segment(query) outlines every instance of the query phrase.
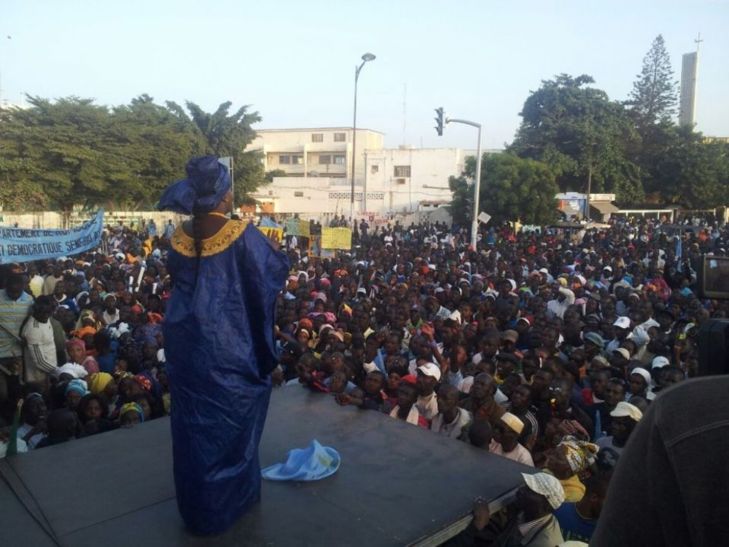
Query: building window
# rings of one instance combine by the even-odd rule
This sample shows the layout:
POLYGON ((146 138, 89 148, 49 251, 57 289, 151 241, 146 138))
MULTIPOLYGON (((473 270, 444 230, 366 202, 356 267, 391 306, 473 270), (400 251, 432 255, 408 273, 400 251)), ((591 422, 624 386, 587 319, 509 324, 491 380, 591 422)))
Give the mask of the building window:
POLYGON ((376 165, 371 165, 371 166, 370 170, 371 174, 377 174, 379 171, 379 165, 375 164, 376 165))
POLYGON ((312 133, 311 136, 311 141, 314 143, 319 143, 323 142, 323 134, 321 133, 312 133))
POLYGON ((290 164, 291 162, 291 156, 287 155, 280 155, 279 158, 279 164, 290 164))
POLYGON ((346 142, 346 133, 334 133, 334 142, 346 142))
POLYGON ((332 163, 331 156, 332 155, 319 155, 319 159, 318 163, 321 165, 327 165, 332 163))
POLYGON ((294 197, 304 197, 304 192, 302 191, 295 191, 294 193, 294 197))
POLYGON ((292 155, 291 158, 291 164, 298 165, 303 165, 303 155, 292 155))
POLYGON ((408 177, 408 179, 411 175, 411 168, 408 164, 408 166, 394 166, 394 176, 397 177, 408 177))
POLYGON ((346 156, 344 155, 334 155, 333 158, 333 163, 336 165, 345 165, 346 160, 346 156))

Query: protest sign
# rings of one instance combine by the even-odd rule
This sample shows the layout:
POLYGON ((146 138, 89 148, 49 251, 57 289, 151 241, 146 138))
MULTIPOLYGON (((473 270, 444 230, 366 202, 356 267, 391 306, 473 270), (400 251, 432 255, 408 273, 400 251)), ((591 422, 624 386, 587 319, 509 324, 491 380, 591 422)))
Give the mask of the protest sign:
POLYGON ((339 227, 341 228, 322 228, 322 240, 321 247, 324 249, 330 249, 351 250, 351 239, 352 233, 349 228, 339 227))
POLYGON ((309 255, 313 257, 320 257, 321 253, 321 235, 312 235, 309 239, 309 255))
POLYGON ((480 222, 484 224, 488 223, 492 217, 488 214, 484 212, 481 212, 477 217, 480 222))
POLYGON ((286 235, 292 236, 305 237, 310 237, 310 225, 308 221, 295 218, 291 218, 286 221, 286 235))
POLYGON ((37 260, 52 259, 79 254, 96 248, 100 246, 104 214, 103 210, 99 210, 93 219, 74 229, 62 230, 26 229, 0 226, 0 264, 29 262, 37 260))
POLYGON ((281 243, 283 236, 283 229, 280 227, 276 227, 258 226, 258 229, 267 237, 273 241, 278 242, 276 243, 281 243))

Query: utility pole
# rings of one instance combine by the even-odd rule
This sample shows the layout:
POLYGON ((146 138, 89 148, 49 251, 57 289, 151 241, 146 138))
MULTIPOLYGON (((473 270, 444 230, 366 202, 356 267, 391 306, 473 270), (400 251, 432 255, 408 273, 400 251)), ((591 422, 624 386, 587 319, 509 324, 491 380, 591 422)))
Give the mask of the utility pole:
POLYGON ((477 141, 477 156, 473 203, 473 213, 471 229, 471 243, 474 250, 477 250, 478 220, 479 210, 479 202, 482 160, 481 137, 481 124, 469 120, 452 118, 447 118, 443 119, 444 114, 443 107, 436 109, 436 130, 438 135, 442 136, 443 128, 443 122, 447 123, 457 123, 471 126, 477 128, 478 132, 477 141))

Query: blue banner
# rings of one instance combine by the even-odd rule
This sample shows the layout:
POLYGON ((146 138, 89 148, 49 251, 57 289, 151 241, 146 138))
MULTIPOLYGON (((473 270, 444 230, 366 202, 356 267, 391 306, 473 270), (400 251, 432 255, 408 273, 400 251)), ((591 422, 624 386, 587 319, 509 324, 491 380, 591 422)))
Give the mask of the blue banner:
POLYGON ((0 226, 0 264, 19 263, 47 259, 53 259, 78 254, 95 249, 100 246, 104 214, 103 210, 99 210, 93 219, 76 228, 68 230, 57 230, 25 229, 0 226))

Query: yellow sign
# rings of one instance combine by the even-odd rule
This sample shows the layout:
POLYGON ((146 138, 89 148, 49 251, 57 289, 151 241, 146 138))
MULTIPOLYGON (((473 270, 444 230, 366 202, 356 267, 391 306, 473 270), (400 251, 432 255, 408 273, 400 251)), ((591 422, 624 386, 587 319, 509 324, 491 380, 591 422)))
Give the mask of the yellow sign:
POLYGON ((321 249, 330 249, 351 250, 351 241, 352 233, 349 228, 339 227, 341 228, 322 228, 322 238, 321 249))
POLYGON ((269 227, 259 226, 258 229, 271 240, 277 243, 281 243, 283 239, 283 228, 277 227, 269 227))

